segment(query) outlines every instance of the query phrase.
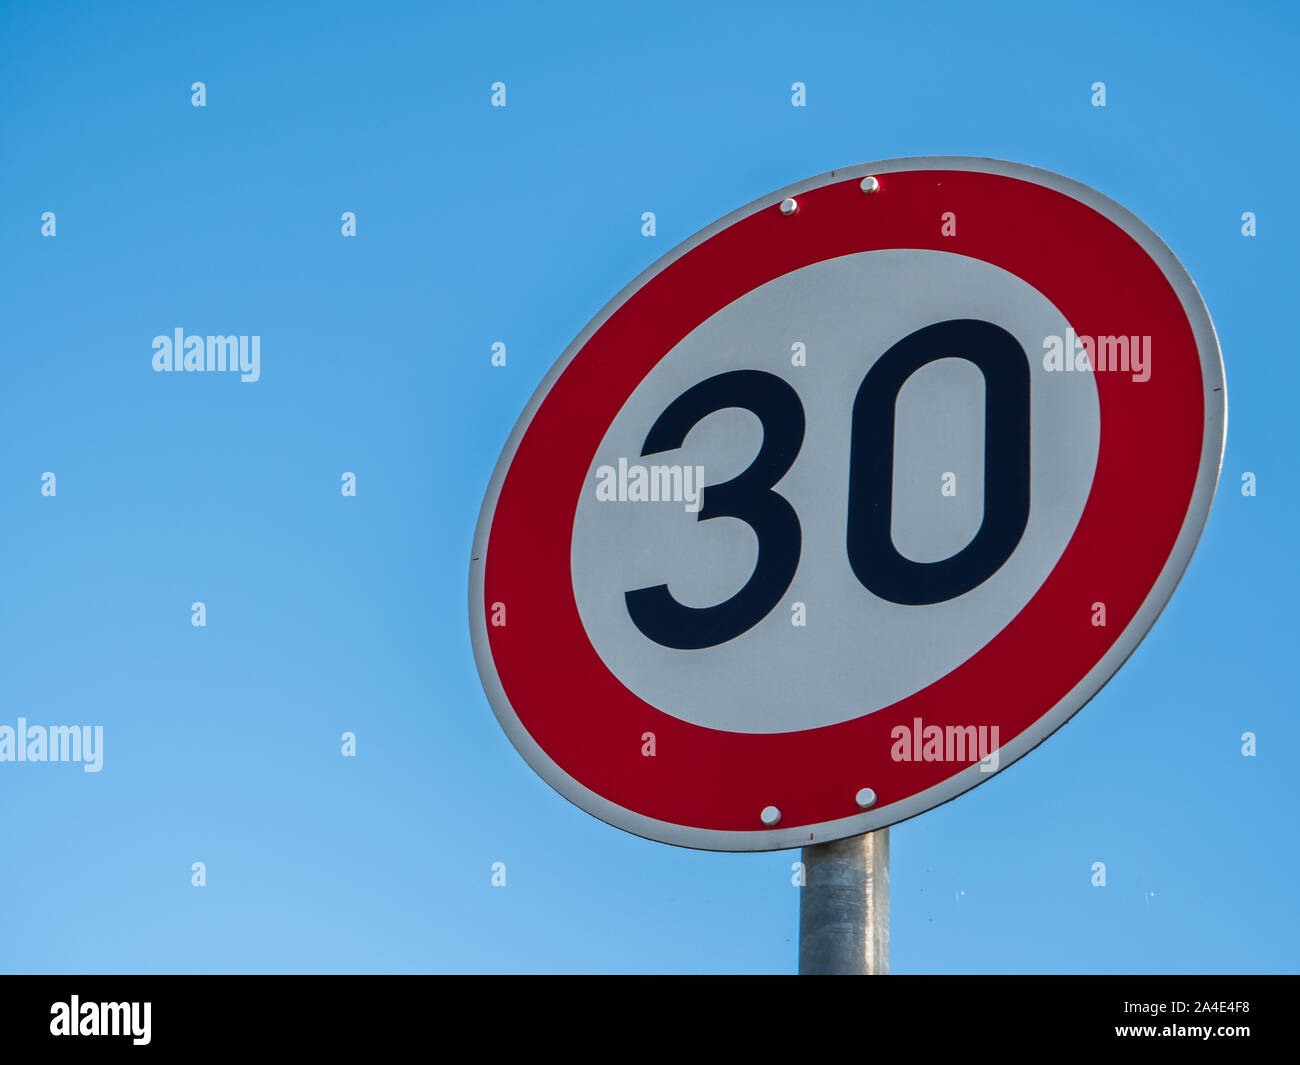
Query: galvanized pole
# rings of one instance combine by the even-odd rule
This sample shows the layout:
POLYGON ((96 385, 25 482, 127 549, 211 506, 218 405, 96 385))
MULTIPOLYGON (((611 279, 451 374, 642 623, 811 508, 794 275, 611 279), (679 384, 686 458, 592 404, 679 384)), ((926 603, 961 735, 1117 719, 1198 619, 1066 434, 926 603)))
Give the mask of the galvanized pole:
POLYGON ((889 972, 889 842, 888 827, 867 834, 802 848, 804 880, 800 898, 799 974, 884 975, 889 972))

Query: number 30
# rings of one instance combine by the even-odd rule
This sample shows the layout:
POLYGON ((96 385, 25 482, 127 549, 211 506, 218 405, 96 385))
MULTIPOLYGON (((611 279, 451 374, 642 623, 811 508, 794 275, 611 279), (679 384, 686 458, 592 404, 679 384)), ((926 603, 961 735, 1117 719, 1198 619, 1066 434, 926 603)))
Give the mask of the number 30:
MULTIPOLYGON (((1009 332, 984 320, 958 319, 929 325, 900 340, 873 365, 861 383, 852 409, 846 546, 849 565, 862 586, 880 598, 903 605, 928 605, 959 597, 984 582, 1004 564, 1019 544, 1028 520, 1030 473, 1030 372, 1025 350, 1009 332), (894 426, 897 395, 908 378, 920 368, 945 356, 967 359, 982 372, 985 384, 984 513, 980 529, 964 548, 944 561, 915 563, 898 553, 891 536, 894 426)), ((711 413, 734 406, 750 411, 760 419, 764 436, 758 455, 746 470, 730 481, 708 487, 696 520, 735 516, 750 525, 758 539, 758 559, 749 581, 729 600, 707 608, 684 607, 663 584, 624 593, 630 619, 647 638, 674 649, 702 649, 729 641, 756 625, 775 607, 790 586, 799 563, 803 533, 792 505, 773 488, 795 462, 805 435, 805 414, 796 392, 782 378, 760 370, 734 370, 708 378, 677 397, 657 419, 644 440, 643 457, 679 448, 692 427, 711 413)))

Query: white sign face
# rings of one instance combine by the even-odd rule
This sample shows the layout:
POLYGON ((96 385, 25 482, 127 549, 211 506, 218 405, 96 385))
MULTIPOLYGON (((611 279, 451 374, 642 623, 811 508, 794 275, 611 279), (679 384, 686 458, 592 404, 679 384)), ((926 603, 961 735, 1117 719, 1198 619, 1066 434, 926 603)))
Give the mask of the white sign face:
POLYGON ((561 357, 516 427, 490 486, 476 537, 470 597, 476 656, 494 711, 523 755, 563 795, 611 824, 668 843, 727 850, 777 849, 865 832, 919 813, 974 786, 1036 745, 1079 709, 1131 653, 1172 592, 1208 514, 1222 452, 1225 413, 1222 368, 1212 326, 1192 282, 1154 233, 1099 193, 1048 172, 990 160, 920 159, 873 164, 809 180, 734 213, 674 250, 616 298, 561 357))
MULTIPOLYGON (((1069 328, 1061 312, 1016 276, 977 260, 923 250, 884 250, 821 262, 782 276, 732 303, 687 336, 647 376, 615 418, 588 470, 590 487, 602 465, 638 462, 647 427, 690 383, 758 363, 791 386, 803 406, 807 425, 799 456, 776 489, 795 509, 802 532, 801 560, 782 601, 805 604, 806 626, 792 626, 792 608, 771 610, 738 638, 689 652, 648 641, 629 616, 623 591, 666 581, 676 600, 699 609, 723 601, 744 585, 755 566, 758 541, 751 526, 734 516, 704 521, 681 505, 601 503, 593 486, 578 501, 572 544, 572 575, 578 610, 597 653, 635 695, 685 721, 734 732, 783 732, 825 726, 883 708, 931 684, 977 652, 1024 608, 1059 559, 1085 506, 1096 462, 1099 422, 1096 388, 1087 374, 1030 372, 1031 498, 1053 501, 1034 508, 1016 551, 995 574, 975 589, 924 609, 879 598, 855 579, 845 548, 853 396, 868 370, 895 342, 936 320, 936 309, 908 294, 933 289, 947 293, 942 315, 973 319, 999 306, 999 321, 1028 351, 1069 328), (792 365, 793 344, 804 344, 806 364, 792 365)), ((950 558, 972 540, 983 520, 984 378, 971 361, 948 356, 916 369, 898 393, 895 417, 891 538, 900 554, 919 563, 950 558)), ((703 470, 704 484, 724 483, 751 465, 764 434, 754 413, 735 407, 713 413, 695 425, 670 462, 703 470)))

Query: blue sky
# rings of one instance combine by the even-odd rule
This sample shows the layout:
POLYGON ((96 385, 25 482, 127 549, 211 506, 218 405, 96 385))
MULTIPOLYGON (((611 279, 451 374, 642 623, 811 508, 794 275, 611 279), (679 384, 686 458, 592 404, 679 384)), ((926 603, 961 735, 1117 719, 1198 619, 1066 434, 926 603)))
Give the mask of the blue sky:
POLYGON ((549 366, 609 297, 679 241, 761 194, 839 166, 906 155, 981 154, 1047 167, 1088 183, 1132 209, 1175 250, 1201 289, 1221 337, 1229 389, 1229 435, 1219 496, 1188 573, 1147 640, 1094 702, 1036 752, 973 793, 892 830, 892 959, 894 972, 1295 972, 1296 778, 1286 760, 1300 742, 1294 690, 1297 369, 1287 316, 1294 305, 1297 11, 1281 1, 1255 4, 925 5, 472 5, 0 3, 0 319, 7 329, 0 403, 0 665, 5 683, 0 722, 93 723, 105 728, 104 771, 61 765, 0 764, 0 970, 37 972, 794 971, 798 935, 792 852, 713 855, 646 842, 603 825, 553 793, 514 752, 487 706, 471 656, 465 602, 471 538, 486 482, 513 423, 549 366), (175 330, 262 336, 262 380, 152 373, 152 338, 175 330), (341 212, 357 212, 357 239, 339 236, 341 212), (489 107, 489 85, 506 82, 508 107, 489 107), (339 756, 342 731, 357 733, 358 757, 339 756), (357 473, 356 499, 339 495, 341 472, 357 473), (790 107, 792 82, 807 83, 808 107, 790 107), (1258 734, 1258 756, 1241 757, 1242 732, 1258 734), (1241 236, 1241 212, 1257 213, 1258 236, 1241 236), (1107 863, 1107 887, 1090 886, 1092 862, 1107 863), (189 624, 194 600, 207 603, 207 627, 189 624), (192 862, 206 862, 207 887, 191 887, 192 862), (489 366, 496 340, 507 344, 507 368, 489 366), (507 863, 507 887, 490 886, 494 861, 507 863), (1258 496, 1241 496, 1242 472, 1257 474, 1258 496), (207 107, 191 107, 192 82, 206 83, 207 107), (40 495, 43 472, 57 473, 57 497, 40 495), (1107 83, 1107 107, 1089 105, 1096 80, 1107 83), (40 236, 44 211, 56 212, 57 237, 40 236), (639 232, 645 210, 658 216, 654 239, 639 232))

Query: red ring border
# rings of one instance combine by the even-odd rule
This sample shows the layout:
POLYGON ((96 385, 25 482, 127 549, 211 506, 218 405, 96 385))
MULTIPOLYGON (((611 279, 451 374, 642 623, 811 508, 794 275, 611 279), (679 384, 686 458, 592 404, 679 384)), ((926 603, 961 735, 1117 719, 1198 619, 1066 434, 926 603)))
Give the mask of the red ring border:
POLYGON ((611 314, 567 365, 533 414, 502 482, 490 527, 483 584, 485 615, 495 601, 508 603, 509 625, 486 629, 500 684, 520 723, 560 770, 591 791, 636 814, 691 829, 764 832, 758 813, 767 804, 780 807, 782 829, 833 821, 860 814, 853 797, 863 785, 875 789, 879 810, 940 784, 971 763, 895 762, 888 757, 894 725, 998 725, 1003 746, 1051 710, 1101 660, 1145 602, 1179 536, 1196 485, 1204 427, 1201 364, 1193 329, 1166 275, 1134 238, 1095 209, 1061 192, 1025 180, 977 171, 917 170, 882 174, 879 192, 866 196, 853 178, 800 193, 798 213, 783 216, 775 202, 718 231, 652 276, 611 314), (967 255, 1010 271, 1044 293, 1081 335, 1152 335, 1152 377, 1143 383, 1117 373, 1095 373, 1101 412, 1101 438, 1092 488, 1075 534, 1051 574, 1025 608, 975 656, 913 696, 854 720, 797 732, 746 735, 710 729, 669 716, 628 691, 595 654, 578 614, 570 573, 571 524, 590 463, 616 413, 661 357, 701 322, 746 292, 794 269, 843 255, 892 248, 926 249, 967 255), (1091 625, 1091 603, 1106 603, 1107 627, 1091 625), (655 733, 656 757, 642 757, 641 735, 655 733), (953 212, 959 235, 943 237, 940 218, 953 212))

